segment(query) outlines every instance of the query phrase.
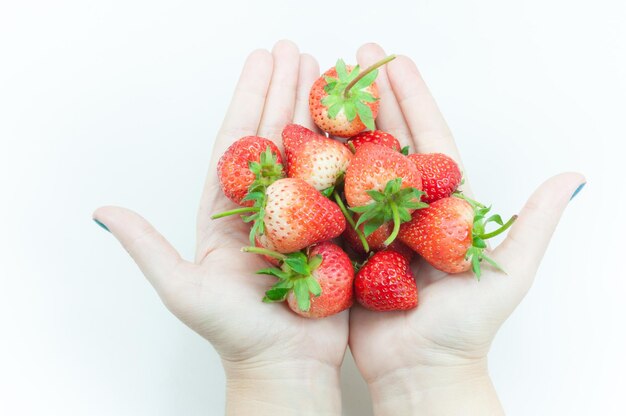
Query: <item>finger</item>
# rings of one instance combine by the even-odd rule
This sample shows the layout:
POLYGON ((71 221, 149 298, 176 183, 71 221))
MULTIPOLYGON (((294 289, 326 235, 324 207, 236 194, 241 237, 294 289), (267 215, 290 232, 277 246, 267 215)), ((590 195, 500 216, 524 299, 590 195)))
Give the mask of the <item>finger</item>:
POLYGON ((399 56, 387 65, 387 70, 391 86, 399 103, 417 148, 418 152, 424 153, 441 152, 457 158, 458 153, 450 131, 432 96, 413 61, 404 56, 399 56))
POLYGON ((285 125, 292 122, 294 114, 294 109, 298 84, 298 79, 300 58, 300 54, 296 45, 292 42, 285 40, 277 42, 272 51, 272 55, 274 60, 274 68, 269 89, 265 103, 265 105, 258 132, 259 136, 267 138, 277 143, 281 149, 281 132, 285 125))
POLYGON ((134 260, 148 280, 161 295, 167 285, 171 281, 176 270, 179 266, 186 263, 168 241, 151 226, 144 218, 132 211, 118 207, 107 206, 97 209, 92 217, 107 228, 118 240, 134 260))
POLYGON ((216 174, 218 161, 228 146, 241 137, 256 134, 263 112, 264 105, 272 74, 273 62, 272 54, 265 50, 256 50, 249 55, 245 63, 222 125, 215 141, 198 213, 197 230, 198 241, 204 240, 211 212, 224 211, 232 205, 227 199, 222 197, 219 181, 216 174))
MULTIPOLYGON (((391 134, 398 139, 402 147, 409 145, 415 149, 410 130, 405 120, 401 109, 392 89, 387 73, 387 68, 384 66, 378 69, 378 76, 376 80, 380 98, 380 104, 376 124, 377 128, 391 134)), ((366 68, 387 56, 384 50, 378 45, 374 43, 369 43, 360 47, 357 53, 357 60, 362 70, 366 68)))
POLYGON ((246 60, 225 117, 215 142, 212 155, 212 161, 215 166, 224 151, 236 140, 242 137, 256 134, 260 123, 273 71, 273 57, 267 50, 260 49, 252 52, 246 60))
POLYGON ((391 86, 398 101, 410 130, 418 153, 443 153, 454 159, 463 173, 464 183, 459 187, 462 191, 471 196, 472 194, 468 179, 459 152, 452 135, 434 99, 414 62, 405 56, 399 56, 387 65, 387 71, 391 86))
POLYGON ((542 184, 532 195, 520 213, 518 219, 510 230, 506 239, 498 246, 493 255, 503 269, 509 274, 514 276, 521 275, 525 277, 526 283, 530 284, 541 261, 554 231, 560 219, 562 214, 578 187, 585 183, 585 178, 579 173, 564 173, 551 178, 542 184))
POLYGON ((310 55, 301 53, 299 65, 299 69, 298 84, 294 111, 293 122, 315 131, 317 129, 311 117, 309 107, 309 96, 312 85, 320 75, 319 65, 316 59, 310 55))

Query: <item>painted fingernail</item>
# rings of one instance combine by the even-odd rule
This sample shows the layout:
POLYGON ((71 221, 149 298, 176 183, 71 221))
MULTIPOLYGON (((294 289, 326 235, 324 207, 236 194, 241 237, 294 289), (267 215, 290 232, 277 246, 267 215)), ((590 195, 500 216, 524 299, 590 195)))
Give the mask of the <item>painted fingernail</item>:
POLYGON ((97 224, 102 228, 108 232, 110 232, 110 229, 109 231, 108 227, 98 220, 94 218, 93 221, 97 224))
POLYGON ((576 188, 576 189, 572 195, 570 199, 570 201, 583 189, 586 184, 586 182, 581 184, 576 188))

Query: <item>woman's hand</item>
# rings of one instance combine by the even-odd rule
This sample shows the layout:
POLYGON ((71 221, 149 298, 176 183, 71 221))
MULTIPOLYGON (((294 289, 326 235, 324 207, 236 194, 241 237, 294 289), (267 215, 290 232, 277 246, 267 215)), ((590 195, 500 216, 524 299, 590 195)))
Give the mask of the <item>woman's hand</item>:
MULTIPOLYGON (((585 180, 579 173, 560 174, 548 180, 531 196, 505 241, 490 254, 506 271, 508 276, 484 264, 481 280, 477 282, 471 272, 457 275, 448 275, 435 269, 422 260, 414 268, 419 291, 419 306, 408 312, 372 312, 356 305, 350 312, 350 347, 358 367, 370 387, 376 415, 417 414, 497 414, 502 411, 487 371, 487 353, 497 330, 520 302, 531 285, 536 271, 563 210, 574 193, 585 180)), ((380 70, 378 80, 381 101, 377 127, 396 136, 402 143, 421 153, 439 152, 444 153, 461 163, 452 135, 416 67, 410 59, 401 56, 380 70)), ((358 63, 365 67, 386 55, 378 45, 367 44, 358 51, 358 63)), ((463 191, 470 194, 466 179, 463 191)))
POLYGON ((104 224, 126 249, 152 284, 166 306, 182 321, 213 344, 222 359, 227 379, 227 414, 340 414, 339 372, 348 340, 348 311, 320 320, 301 318, 289 310, 286 305, 268 305, 260 302, 264 291, 271 286, 273 278, 254 274, 257 270, 268 266, 260 256, 242 253, 240 249, 248 244, 249 227, 238 216, 212 221, 209 215, 233 208, 233 204, 222 195, 216 173, 217 162, 228 146, 242 136, 257 135, 273 140, 280 148, 280 134, 286 124, 291 121, 314 129, 308 110, 308 95, 311 85, 319 75, 319 68, 315 59, 299 52, 295 45, 287 41, 276 43, 272 53, 262 50, 254 51, 247 59, 223 124, 217 136, 197 219, 197 249, 195 262, 184 261, 172 246, 145 220, 134 212, 119 207, 101 207, 94 214, 94 219, 104 224))

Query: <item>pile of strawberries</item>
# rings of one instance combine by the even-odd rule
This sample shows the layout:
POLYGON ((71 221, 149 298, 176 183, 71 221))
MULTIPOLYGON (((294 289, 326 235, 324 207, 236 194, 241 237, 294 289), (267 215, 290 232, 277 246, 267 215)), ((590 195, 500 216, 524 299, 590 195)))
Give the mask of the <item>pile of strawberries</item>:
POLYGON ((265 292, 264 302, 286 301, 292 310, 302 316, 316 318, 332 315, 350 307, 355 299, 366 308, 378 311, 413 309, 418 305, 418 291, 410 263, 418 254, 435 268, 448 273, 461 273, 471 269, 479 279, 483 260, 498 268, 497 264, 485 254, 486 240, 506 230, 516 217, 504 223, 499 215, 488 216, 489 208, 456 190, 463 180, 457 163, 444 154, 409 154, 392 135, 375 129, 374 121, 378 112, 379 100, 376 82, 377 68, 392 60, 392 55, 364 70, 348 66, 341 60, 314 83, 309 96, 310 113, 316 125, 329 135, 319 134, 295 123, 285 126, 281 134, 286 158, 272 141, 256 136, 243 137, 228 148, 218 163, 218 174, 224 195, 242 207, 212 216, 241 215, 243 221, 251 224, 250 243, 243 251, 263 255, 272 266, 257 272, 276 277, 276 283, 265 292), (493 232, 486 232, 485 227, 491 221, 501 226, 493 232))

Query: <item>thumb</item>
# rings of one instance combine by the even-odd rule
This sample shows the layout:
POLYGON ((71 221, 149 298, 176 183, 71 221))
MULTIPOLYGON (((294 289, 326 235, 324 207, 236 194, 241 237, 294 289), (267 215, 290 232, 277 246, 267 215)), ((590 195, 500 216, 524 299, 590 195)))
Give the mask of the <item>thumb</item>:
POLYGON ((511 275, 520 274, 526 276, 532 280, 546 250, 550 240, 563 212, 571 199, 582 187, 585 183, 585 177, 578 173, 563 173, 547 180, 533 193, 520 213, 517 220, 509 232, 507 237, 497 248, 494 252, 494 256, 505 270, 511 275))
POLYGON ((170 279, 176 268, 184 262, 177 251, 170 244, 154 227, 138 214, 125 208, 110 206, 106 206, 97 209, 93 215, 94 221, 113 234, 127 251, 159 294, 170 279))

